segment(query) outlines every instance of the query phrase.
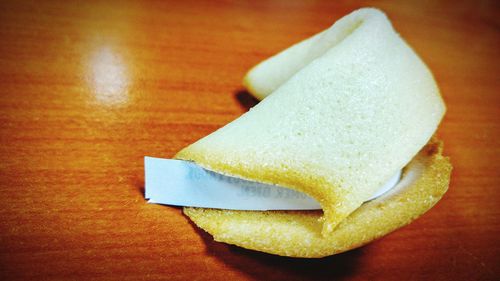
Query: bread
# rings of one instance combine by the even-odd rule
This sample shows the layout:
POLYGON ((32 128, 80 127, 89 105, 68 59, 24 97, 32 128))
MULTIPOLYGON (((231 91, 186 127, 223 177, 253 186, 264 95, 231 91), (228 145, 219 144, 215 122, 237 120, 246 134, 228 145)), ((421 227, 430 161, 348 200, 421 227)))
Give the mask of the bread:
POLYGON ((434 153, 415 156, 432 137, 445 111, 445 107, 431 73, 422 61, 394 30, 383 13, 374 9, 361 9, 341 19, 329 29, 286 50, 256 66, 246 75, 244 83, 255 96, 266 98, 248 112, 215 132, 180 151, 175 158, 194 161, 205 168, 222 174, 291 188, 309 194, 321 204, 323 212, 252 212, 200 209, 186 209, 186 213, 193 221, 213 235, 217 240, 279 255, 313 257, 328 255, 361 245, 411 221, 437 202, 446 189, 450 169, 449 162, 441 156, 440 149, 431 149, 434 153), (400 201, 398 196, 363 204, 390 177, 413 160, 405 170, 421 176, 413 179, 401 195, 411 203, 400 201), (383 213, 386 218, 379 218, 378 213, 383 213), (414 199, 427 201, 410 202, 414 199), (357 230, 359 234, 349 233, 357 230))

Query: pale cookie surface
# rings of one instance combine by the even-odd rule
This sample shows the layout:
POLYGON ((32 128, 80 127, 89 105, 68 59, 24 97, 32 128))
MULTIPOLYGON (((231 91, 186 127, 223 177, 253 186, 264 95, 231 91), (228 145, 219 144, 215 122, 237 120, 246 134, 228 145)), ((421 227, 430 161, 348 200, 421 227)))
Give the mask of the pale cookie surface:
MULTIPOLYGON (((394 30, 384 14, 375 9, 362 9, 347 16, 323 34, 342 34, 341 38, 325 41, 333 44, 325 48, 323 43, 316 45, 313 52, 317 58, 307 63, 260 103, 236 120, 179 152, 175 158, 194 161, 200 166, 219 173, 251 180, 288 187, 309 194, 320 203, 324 212, 323 234, 330 232, 365 201, 397 171, 404 167, 429 140, 434 133, 445 111, 445 107, 431 73, 419 58, 394 30)), ((261 83, 257 78, 252 84, 257 85, 261 83)), ((280 56, 289 57, 286 50, 280 56)), ((286 60, 279 62, 286 65, 286 60)), ((274 77, 270 72, 269 79, 274 77)))

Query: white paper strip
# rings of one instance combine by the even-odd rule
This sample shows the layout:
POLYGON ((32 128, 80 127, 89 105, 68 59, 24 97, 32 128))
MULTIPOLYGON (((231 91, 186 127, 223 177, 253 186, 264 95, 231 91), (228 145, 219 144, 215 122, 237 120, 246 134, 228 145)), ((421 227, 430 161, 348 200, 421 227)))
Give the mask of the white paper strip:
MULTIPOLYGON (((192 162, 179 160, 145 157, 145 197, 152 203, 172 205, 211 208, 241 210, 310 210, 321 209, 319 203, 307 195, 288 188, 260 183, 222 175, 205 169, 192 162)), ((401 172, 399 172, 370 199, 377 197, 392 188, 399 180, 401 172)))

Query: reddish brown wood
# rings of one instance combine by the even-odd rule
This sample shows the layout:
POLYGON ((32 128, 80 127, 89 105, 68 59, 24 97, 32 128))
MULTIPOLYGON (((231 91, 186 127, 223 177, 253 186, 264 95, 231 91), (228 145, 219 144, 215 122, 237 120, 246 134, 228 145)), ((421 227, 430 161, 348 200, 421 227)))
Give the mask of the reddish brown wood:
POLYGON ((478 280, 499 278, 500 231, 499 214, 500 61, 499 6, 495 1, 285 1, 257 2, 253 1, 91 2, 2 1, 0 5, 0 214, 0 280, 32 279, 133 280, 141 279, 198 280, 342 279, 365 280, 478 280), (146 204, 143 198, 143 155, 170 157, 178 150, 242 114, 254 102, 241 91, 241 78, 252 65, 295 42, 327 27, 342 15, 362 6, 376 6, 386 11, 397 29, 423 58, 434 72, 448 106, 448 112, 438 134, 445 142, 445 153, 451 157, 454 167, 450 190, 438 205, 414 223, 358 250, 319 260, 290 259, 268 255, 218 243, 192 225, 178 208, 146 204))

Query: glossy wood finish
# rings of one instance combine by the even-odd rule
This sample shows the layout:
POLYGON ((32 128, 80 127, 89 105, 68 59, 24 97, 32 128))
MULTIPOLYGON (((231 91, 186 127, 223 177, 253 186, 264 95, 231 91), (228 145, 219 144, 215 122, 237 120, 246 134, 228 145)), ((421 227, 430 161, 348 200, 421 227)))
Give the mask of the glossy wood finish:
POLYGON ((500 278, 499 170, 500 134, 500 38, 499 5, 493 1, 319 1, 246 1, 98 2, 74 1, 48 2, 2 1, 0 5, 0 225, 0 280, 33 279, 132 280, 144 279, 195 280, 347 279, 360 280, 491 280, 500 278), (386 11, 397 29, 423 58, 434 72, 448 106, 448 112, 438 134, 445 142, 445 153, 451 157, 454 167, 450 190, 438 205, 414 223, 358 250, 318 260, 293 259, 273 256, 214 242, 211 237, 194 227, 178 208, 146 204, 143 195, 143 156, 172 157, 176 151, 237 117, 256 102, 241 88, 241 78, 252 65, 286 47, 327 27, 342 15, 362 6, 376 6, 386 11))

